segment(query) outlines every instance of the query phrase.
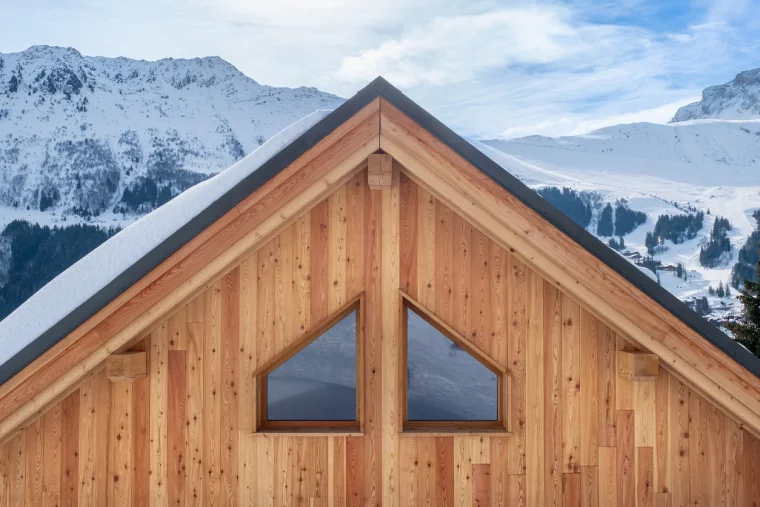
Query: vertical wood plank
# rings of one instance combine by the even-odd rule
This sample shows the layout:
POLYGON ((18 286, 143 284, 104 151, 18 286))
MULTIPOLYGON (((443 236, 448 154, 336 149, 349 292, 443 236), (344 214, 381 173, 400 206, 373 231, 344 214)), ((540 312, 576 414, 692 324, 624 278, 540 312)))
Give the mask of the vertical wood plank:
POLYGON ((238 486, 238 505, 246 507, 255 507, 257 504, 257 497, 259 493, 258 482, 258 474, 266 475, 268 470, 258 470, 256 452, 257 454, 257 446, 256 442, 259 437, 253 431, 240 429, 238 439, 239 451, 238 460, 239 458, 238 470, 239 477, 238 486))
POLYGON ((364 471, 365 466, 364 451, 365 449, 364 438, 350 437, 346 437, 346 505, 353 507, 360 507, 365 504, 364 471))
POLYGON ((472 468, 473 482, 473 499, 472 503, 473 507, 491 507, 491 464, 474 464, 472 468))
MULTIPOLYGON (((400 482, 399 471, 400 464, 398 436, 401 428, 400 399, 398 389, 399 367, 398 360, 400 347, 399 332, 400 317, 399 276, 399 220, 400 214, 399 191, 399 170, 394 166, 391 188, 382 190, 381 202, 382 222, 381 230, 382 238, 382 295, 381 299, 382 317, 381 362, 383 370, 382 379, 382 432, 383 506, 399 506, 400 495, 399 486, 400 482)), ((434 277, 434 271, 429 279, 432 286, 434 277)), ((434 293, 429 289, 427 293, 434 298, 434 293)), ((434 205, 433 201, 432 214, 434 219, 434 205)), ((434 234, 434 220, 432 225, 434 234)))
POLYGON ((113 409, 110 442, 111 468, 114 476, 110 479, 109 505, 117 507, 127 507, 131 505, 132 477, 132 449, 133 442, 131 437, 133 428, 133 397, 132 388, 133 382, 114 382, 112 386, 113 409))
POLYGON ((471 283, 472 317, 470 321, 469 334, 464 336, 487 354, 490 354, 490 307, 489 303, 490 293, 490 271, 489 267, 490 255, 490 240, 482 233, 473 228, 471 233, 472 241, 472 254, 471 283))
POLYGON ((653 485, 654 477, 654 460, 652 447, 638 447, 636 450, 636 503, 637 507, 653 507, 654 503, 654 489, 653 485))
POLYGON ((562 478, 563 462, 562 433, 563 423, 561 407, 562 391, 564 385, 562 377, 562 297, 558 290, 549 283, 545 283, 544 324, 545 352, 545 361, 543 366, 545 377, 545 390, 544 411, 546 419, 545 430, 545 478, 546 506, 559 506, 562 502, 562 478))
POLYGON ((565 473, 562 475, 563 489, 563 498, 562 507, 580 507, 581 503, 581 478, 580 473, 565 473))
POLYGON ((167 433, 168 461, 167 472, 168 488, 168 505, 175 506, 185 506, 186 466, 186 447, 187 405, 186 350, 169 350, 168 356, 167 433))
POLYGON ((330 443, 328 449, 328 456, 331 457, 332 465, 329 469, 330 477, 329 498, 328 507, 343 507, 347 505, 347 483, 346 454, 346 437, 330 437, 330 443))
POLYGON ((670 387, 670 439, 672 443, 673 452, 672 456, 673 460, 671 472, 672 476, 671 489, 672 494, 671 498, 673 507, 685 507, 689 505, 690 493, 690 428, 689 415, 690 393, 687 387, 677 379, 671 376, 670 387))
POLYGON ((634 507, 636 496, 635 485, 635 457, 634 434, 634 416, 633 411, 621 411, 617 411, 617 466, 616 464, 618 482, 617 489, 618 496, 617 505, 621 507, 634 507))
POLYGON ((617 447, 599 447, 599 482, 599 505, 602 507, 613 507, 617 506, 618 498, 617 488, 618 484, 617 473, 617 447))
POLYGON ((526 475, 509 475, 510 482, 509 489, 509 501, 508 505, 518 507, 526 507, 526 475))
MULTIPOLYGON (((132 476, 131 480, 132 490, 132 507, 147 507, 150 503, 150 429, 151 425, 150 414, 150 387, 151 381, 150 376, 132 380, 132 401, 133 415, 132 444, 132 476)), ((132 349, 150 351, 152 347, 150 338, 147 338, 132 349)), ((148 371, 151 371, 151 354, 148 353, 148 371)))
POLYGON ((638 447, 654 447, 656 438, 655 431, 655 419, 656 415, 655 402, 655 384, 654 380, 642 380, 634 382, 635 425, 635 445, 638 447))
MULTIPOLYGON (((256 365, 258 369, 274 357, 276 349, 276 338, 275 289, 275 240, 273 239, 261 247, 257 253, 257 288, 256 327, 257 331, 256 348, 256 365)), ((213 318, 217 319, 215 323, 217 327, 221 325, 218 321, 220 317, 218 312, 213 318)), ((207 307, 206 312, 206 320, 212 318, 207 307)), ((204 329, 209 329, 210 323, 204 322, 204 329)), ((216 285, 208 290, 218 290, 216 285)), ((322 272, 323 278, 327 274, 322 272)))
POLYGON ((690 453, 689 486, 689 504, 697 506, 708 505, 708 469, 706 418, 706 402, 692 391, 689 400, 689 447, 690 453))
MULTIPOLYGON (((383 472, 383 418, 384 374, 382 367, 383 351, 383 318, 382 311, 367 311, 365 317, 364 377, 365 389, 364 447, 361 457, 364 462, 361 470, 365 476, 359 485, 352 485, 362 489, 362 501, 374 505, 383 502, 384 486, 389 479, 383 472)), ((383 265, 382 261, 383 247, 383 207, 382 192, 372 191, 365 185, 366 218, 365 279, 366 308, 383 308, 383 265)), ((351 503, 356 502, 356 497, 351 497, 351 503)), ((316 248, 312 241, 312 251, 316 248)), ((358 455, 353 451, 352 457, 358 455)))
POLYGON ((347 298, 352 298, 359 294, 364 288, 364 240, 365 188, 364 188, 366 176, 364 172, 359 172, 347 184, 347 211, 346 215, 347 221, 346 282, 347 298))
POLYGON ((509 437, 498 437, 492 436, 490 439, 491 450, 490 451, 491 475, 491 491, 493 499, 492 503, 494 507, 507 507, 509 499, 509 485, 508 466, 507 462, 509 454, 509 437))
POLYGON ((436 201, 435 214, 435 254, 434 265, 435 279, 434 283, 435 291, 435 302, 434 309, 437 316, 450 325, 454 319, 454 303, 453 299, 454 287, 454 244, 452 216, 453 212, 440 201, 436 201))
MULTIPOLYGON (((188 441, 186 462, 187 464, 185 494, 185 503, 188 507, 192 506, 197 507, 202 505, 204 497, 204 432, 203 428, 204 420, 204 402, 206 386, 204 384, 204 322, 188 322, 186 335, 187 381, 187 441, 188 441)), ((255 314, 255 306, 251 311, 255 314)), ((252 352, 255 360, 255 351, 252 352)))
MULTIPOLYGON (((513 434, 510 443, 509 475, 524 475, 526 471, 525 429, 526 419, 526 371, 527 307, 526 270, 523 264, 513 256, 509 255, 508 259, 509 277, 507 284, 508 290, 508 317, 510 322, 508 340, 509 351, 510 399, 510 421, 509 428, 513 434)), ((461 311, 457 306, 457 312, 461 311)))
POLYGON ((599 429, 598 434, 600 447, 613 447, 616 442, 616 364, 616 339, 614 334, 602 321, 597 321, 598 365, 598 373, 599 429))
POLYGON ((328 313, 331 314, 343 305, 347 299, 346 261, 347 253, 347 198, 345 184, 335 190, 328 198, 329 227, 328 262, 328 276, 329 284, 328 313))
POLYGON ((111 473, 109 469, 108 452, 108 438, 110 429, 111 399, 110 381, 102 373, 92 377, 80 388, 79 459, 79 479, 80 483, 79 498, 79 506, 87 505, 98 506, 106 504, 108 484, 111 473))
MULTIPOLYGON (((256 408, 257 404, 255 386, 256 358, 257 279, 257 258, 255 254, 243 261, 239 267, 240 291, 239 314, 239 336, 240 348, 238 369, 239 411, 238 426, 240 430, 252 431, 256 429, 256 408)), ((294 276, 296 291, 300 288, 300 281, 296 275, 300 271, 296 265, 302 263, 300 255, 296 250, 300 236, 296 232, 299 224, 303 223, 303 219, 298 219, 293 227, 294 235, 294 276)), ((195 361, 190 355, 188 342, 188 363, 190 367, 195 366, 195 361)), ((295 324, 296 328, 302 324, 302 316, 299 312, 295 324)), ((191 416, 190 407, 188 402, 188 411, 191 416)), ((188 391, 188 399, 192 396, 188 391)))
POLYGON ((256 488, 255 501, 254 505, 257 507, 262 506, 274 507, 275 483, 276 479, 275 456, 275 439, 268 436, 258 436, 255 438, 256 448, 255 454, 256 458, 256 488))
POLYGON ((163 322, 151 335, 151 354, 149 375, 150 381, 150 492, 151 506, 168 506, 168 493, 166 489, 168 477, 168 438, 167 429, 168 357, 169 345, 167 324, 163 322))
POLYGON ((566 296, 562 297, 562 344, 562 378, 564 383, 561 402, 563 425, 562 431, 563 453, 563 473, 580 473, 580 438, 581 434, 580 403, 580 330, 581 326, 579 305, 566 296))
POLYGON ((294 289, 292 318, 296 318, 296 336, 302 337, 311 327, 311 312, 310 308, 311 290, 311 277, 310 228, 311 222, 308 214, 297 219, 293 226, 293 253, 294 257, 293 268, 293 280, 295 285, 294 289))
POLYGON ((79 427, 80 395, 79 391, 75 391, 61 401, 61 432, 62 436, 61 449, 61 504, 65 507, 73 507, 78 505, 79 480, 78 476, 79 464, 79 427))
POLYGON ((655 381, 655 464, 654 489, 655 493, 668 493, 671 489, 670 485, 671 481, 669 465, 670 457, 672 454, 671 442, 670 411, 670 376, 667 371, 661 369, 659 377, 655 381))
POLYGON ((185 337, 187 317, 187 306, 183 306, 172 314, 167 320, 167 334, 169 350, 185 350, 186 346, 185 341, 185 337))
POLYGON ((62 414, 61 403, 58 403, 43 416, 44 449, 43 487, 44 503, 47 507, 55 502, 60 502, 61 480, 62 444, 62 414))
MULTIPOLYGON (((540 506, 544 505, 545 484, 544 467, 544 438, 545 434, 544 405, 544 374, 539 366, 544 364, 543 330, 544 310, 544 281, 534 272, 526 273, 527 299, 527 329, 526 362, 529 366, 526 372, 526 391, 531 395, 526 397, 525 440, 526 466, 526 501, 528 505, 540 506)), ((563 356, 565 351, 563 341, 563 356)))
POLYGON ((25 465, 26 469, 25 474, 26 487, 25 498, 28 505, 42 505, 43 501, 44 438, 43 429, 43 419, 41 417, 26 427, 25 432, 26 439, 25 446, 25 465))
POLYGON ((757 476, 757 471, 760 470, 760 441, 743 429, 743 448, 744 464, 743 469, 744 485, 741 494, 741 503, 738 505, 751 506, 755 506, 760 505, 760 481, 756 480, 757 476))
MULTIPOLYGON (((617 376, 616 379, 616 406, 617 410, 634 410, 634 384, 633 380, 625 377, 617 376)), ((616 350, 632 351, 635 350, 630 343, 625 340, 622 336, 616 335, 616 350)), ((615 372, 618 372, 617 361, 617 357, 616 360, 615 372)))
POLYGON ((490 252, 490 292, 489 309, 491 334, 490 341, 490 347, 491 357, 504 367, 508 368, 509 353, 508 345, 507 286, 508 270, 507 261, 508 257, 506 251, 491 241, 490 252))
POLYGON ((581 507, 599 507, 599 501, 598 466, 592 466, 586 467, 582 466, 580 475, 581 483, 581 507))
MULTIPOLYGON (((425 437, 416 439, 418 443, 418 473, 417 504, 423 506, 431 506, 440 504, 438 497, 438 486, 436 482, 437 474, 437 460, 438 456, 436 438, 434 437, 425 437)), ((405 505, 402 501, 401 505, 405 505)))
POLYGON ((26 503, 25 492, 26 494, 26 486, 25 479, 26 469, 25 465, 26 459, 26 430, 21 430, 8 441, 8 459, 6 464, 7 470, 7 478, 9 489, 8 493, 9 501, 8 507, 23 507, 26 503))
POLYGON ((580 319, 579 353, 580 357, 580 429, 581 433, 580 446, 580 466, 596 466, 598 462, 597 450, 599 445, 598 382, 598 360, 597 356, 598 350, 598 339, 597 335, 598 327, 597 319, 584 309, 582 309, 580 319))
POLYGON ((436 200, 432 194, 420 186, 418 192, 418 237, 417 241, 418 293, 418 301, 430 311, 435 312, 435 280, 436 238, 435 234, 436 230, 436 200))
POLYGON ((419 301, 419 296, 417 288, 417 241, 418 219, 417 213, 418 201, 418 186, 403 173, 400 173, 400 287, 407 293, 419 301))
POLYGON ((329 246, 329 203, 325 199, 311 210, 310 235, 310 252, 311 256, 310 263, 312 276, 311 281, 311 322, 313 326, 317 324, 328 317, 329 258, 327 254, 329 246))
MULTIPOLYGON (((204 477, 203 485, 204 505, 219 505, 222 497, 221 470, 222 465, 221 458, 222 431, 221 426, 222 370, 222 339, 221 335, 222 323, 221 282, 214 282, 205 293, 204 310, 203 361, 204 374, 203 383, 203 419, 202 423, 203 431, 203 451, 202 462, 204 477)), ((273 322, 273 314, 267 317, 273 322)))
POLYGON ((742 467, 743 459, 743 437, 740 425, 727 416, 726 419, 726 437, 725 441, 726 449, 726 504, 730 506, 741 505, 740 493, 743 481, 747 480, 742 467))
POLYGON ((472 474, 472 468, 473 464, 472 457, 472 448, 468 437, 455 436, 454 441, 454 505, 457 507, 470 507, 472 504, 473 493, 472 474))
POLYGON ((454 315, 453 328, 462 335, 466 335, 471 317, 470 286, 471 255, 471 226, 457 214, 454 214, 452 221, 454 245, 454 278, 453 289, 454 315))
MULTIPOLYGON (((727 505, 726 449, 726 431, 725 414, 713 405, 706 403, 706 436, 708 465, 707 470, 708 492, 708 502, 712 505, 727 505)), ((759 472, 756 477, 760 477, 759 472)))
POLYGON ((419 465, 417 444, 420 439, 416 438, 403 438, 399 443, 400 467, 400 475, 399 490, 400 504, 406 507, 417 507, 418 474, 419 465))
MULTIPOLYGON (((287 228, 274 238, 274 303, 275 329, 275 351, 279 354, 294 342, 296 337, 296 323, 292 314, 293 292, 293 274, 292 263, 293 257, 292 248, 293 234, 291 228, 287 228)), ((223 316, 226 309, 226 296, 223 300, 223 316)))
MULTIPOLYGON (((221 321, 222 333, 221 337, 222 385, 220 419, 221 436, 222 436, 220 473, 224 486, 221 505, 234 505, 237 492, 238 432, 238 389, 237 385, 239 364, 240 280, 240 271, 236 268, 226 275, 222 281, 221 294, 222 306, 221 321)), ((288 283, 287 294, 291 294, 292 287, 288 283)), ((292 273, 292 269, 288 268, 284 273, 292 273)), ((288 301, 293 300, 289 296, 288 301)))

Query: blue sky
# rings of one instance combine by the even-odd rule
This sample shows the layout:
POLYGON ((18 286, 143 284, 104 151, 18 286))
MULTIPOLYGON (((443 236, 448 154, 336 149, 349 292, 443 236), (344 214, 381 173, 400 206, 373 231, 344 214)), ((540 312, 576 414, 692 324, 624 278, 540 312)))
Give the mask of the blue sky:
POLYGON ((283 86, 313 86, 347 97, 380 73, 460 133, 478 137, 510 137, 533 134, 562 135, 586 132, 606 125, 638 121, 666 122, 679 106, 697 99, 703 87, 728 81, 739 71, 760 66, 760 3, 756 0, 577 0, 556 1, 430 0, 386 0, 379 2, 336 0, 107 0, 0 0, 0 52, 17 52, 35 44, 71 46, 88 55, 151 59, 219 55, 260 83, 283 86))

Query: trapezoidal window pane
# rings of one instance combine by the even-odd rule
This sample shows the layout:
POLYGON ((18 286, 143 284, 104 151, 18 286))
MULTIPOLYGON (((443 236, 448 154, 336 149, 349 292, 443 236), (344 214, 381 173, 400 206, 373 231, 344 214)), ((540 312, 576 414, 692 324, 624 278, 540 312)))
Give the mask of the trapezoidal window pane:
POLYGON ((498 379, 495 373, 447 337, 412 310, 407 307, 407 352, 408 356, 407 375, 407 415, 409 421, 498 421, 498 379))
POLYGON ((356 330, 357 312, 355 310, 348 315, 284 363, 270 373, 267 378, 267 419, 272 421, 356 421, 356 361, 356 330))

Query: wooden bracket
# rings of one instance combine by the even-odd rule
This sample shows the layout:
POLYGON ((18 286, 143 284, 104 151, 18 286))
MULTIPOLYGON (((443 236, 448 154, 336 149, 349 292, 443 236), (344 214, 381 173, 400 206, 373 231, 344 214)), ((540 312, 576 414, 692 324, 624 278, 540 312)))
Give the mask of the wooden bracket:
POLYGON ((128 381, 134 378, 141 377, 147 375, 147 353, 144 351, 116 354, 112 354, 106 358, 106 375, 112 382, 123 381, 128 381))
POLYGON ((368 184, 371 190, 375 190, 390 189, 392 184, 392 159, 391 155, 385 154, 371 154, 368 158, 368 184))
POLYGON ((658 377, 659 373, 659 359, 657 355, 638 351, 634 352, 624 351, 617 351, 617 365, 618 374, 622 377, 637 380, 649 380, 658 377))

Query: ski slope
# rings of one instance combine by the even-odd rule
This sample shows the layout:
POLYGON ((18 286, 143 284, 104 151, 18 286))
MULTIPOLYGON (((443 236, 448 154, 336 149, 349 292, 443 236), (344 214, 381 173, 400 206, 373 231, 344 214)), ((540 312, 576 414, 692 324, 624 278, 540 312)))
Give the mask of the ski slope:
POLYGON ((643 123, 608 127, 585 135, 554 138, 535 136, 510 140, 471 141, 481 151, 533 188, 548 186, 566 187, 598 194, 600 204, 588 229, 595 233, 597 215, 604 203, 625 200, 630 208, 647 214, 647 222, 624 237, 627 251, 646 255, 645 235, 654 229, 658 216, 665 214, 685 214, 700 210, 706 213, 703 227, 696 238, 677 245, 667 240, 664 251, 654 254, 664 265, 684 264, 688 272, 688 280, 677 278, 673 272, 658 271, 661 284, 683 301, 707 295, 715 319, 729 318, 737 309, 737 299, 712 297, 708 292, 709 287, 729 280, 740 248, 757 225, 751 214, 760 207, 760 120, 708 120, 687 121, 662 125, 643 123), (733 250, 715 270, 702 267, 699 262, 700 249, 706 242, 717 216, 728 218, 734 228, 728 233, 733 250))

